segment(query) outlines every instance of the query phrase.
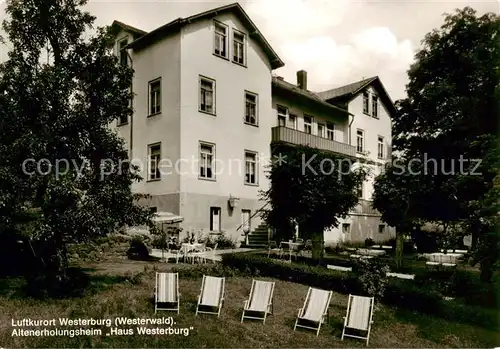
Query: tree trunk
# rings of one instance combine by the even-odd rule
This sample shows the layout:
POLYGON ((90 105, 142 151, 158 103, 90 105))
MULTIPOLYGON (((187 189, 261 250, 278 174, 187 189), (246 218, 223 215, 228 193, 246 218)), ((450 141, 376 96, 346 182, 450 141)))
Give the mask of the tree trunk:
POLYGON ((310 234, 312 242, 312 256, 313 260, 316 260, 318 264, 321 264, 321 262, 324 256, 324 237, 323 232, 319 233, 315 232, 315 233, 310 234))
POLYGON ((396 268, 398 269, 402 268, 403 264, 403 253, 404 237, 404 233, 396 230, 396 243, 395 256, 395 260, 396 268))

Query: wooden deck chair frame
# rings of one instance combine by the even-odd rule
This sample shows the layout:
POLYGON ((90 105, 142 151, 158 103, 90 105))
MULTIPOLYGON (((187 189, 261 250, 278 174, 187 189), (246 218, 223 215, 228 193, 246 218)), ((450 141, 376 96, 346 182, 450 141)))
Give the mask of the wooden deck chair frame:
POLYGON ((215 277, 204 275, 203 276, 202 284, 198 300, 196 311, 196 317, 199 313, 210 314, 215 314, 219 317, 224 299, 225 285, 225 277, 215 277), (217 304, 203 304, 202 302, 204 294, 207 290, 206 287, 208 278, 221 279, 220 289, 218 290, 219 294, 218 300, 217 304), (217 312, 203 311, 199 310, 200 306, 213 307, 217 308, 217 312))
POLYGON ((366 339, 366 344, 368 347, 370 333, 371 329, 371 326, 373 322, 373 317, 374 297, 367 297, 357 296, 350 294, 349 297, 346 315, 344 318, 344 326, 341 338, 342 341, 346 337, 350 337, 360 339, 366 339), (370 301, 369 308, 369 312, 367 320, 367 324, 363 328, 357 327, 353 327, 347 326, 350 324, 352 312, 352 304, 354 299, 359 298, 367 299, 370 301), (358 336, 350 334, 346 334, 346 329, 352 329, 360 331, 366 331, 367 333, 366 337, 358 336))
POLYGON ((178 314, 180 310, 179 306, 180 304, 179 281, 178 273, 162 273, 156 272, 156 278, 154 294, 155 304, 155 315, 158 310, 171 311, 176 311, 178 314), (161 293, 165 291, 158 288, 160 284, 158 279, 163 276, 167 276, 168 275, 173 276, 173 278, 175 285, 172 286, 176 292, 176 296, 173 302, 164 302, 160 299, 161 293), (170 303, 175 305, 175 307, 166 308, 157 306, 160 303, 170 303))
POLYGON ((244 307, 241 319, 241 322, 243 322, 244 318, 262 320, 264 324, 268 314, 273 314, 273 305, 274 301, 273 300, 274 294, 275 282, 257 280, 253 279, 249 299, 244 301, 244 307), (256 295, 254 292, 258 283, 263 283, 270 284, 271 286, 269 293, 267 297, 266 303, 264 304, 265 308, 261 310, 254 309, 250 309, 253 299, 256 295), (263 313, 263 317, 251 316, 245 315, 246 311, 247 312, 263 313))
POLYGON ((315 288, 309 287, 303 307, 298 310, 298 315, 295 323, 294 332, 298 326, 299 327, 316 330, 316 334, 318 337, 320 330, 321 326, 329 316, 329 307, 333 292, 315 288), (317 290, 328 293, 328 298, 323 311, 318 320, 314 320, 308 319, 304 317, 308 309, 307 309, 314 300, 310 298, 313 290, 317 290), (299 322, 301 320, 309 321, 318 323, 318 327, 315 327, 300 325, 299 322))

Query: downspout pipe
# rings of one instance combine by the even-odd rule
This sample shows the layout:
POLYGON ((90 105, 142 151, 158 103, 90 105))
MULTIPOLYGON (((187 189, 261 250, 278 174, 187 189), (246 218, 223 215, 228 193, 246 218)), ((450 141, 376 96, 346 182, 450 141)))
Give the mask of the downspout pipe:
POLYGON ((349 137, 348 136, 349 141, 349 145, 353 146, 352 145, 352 141, 351 139, 352 137, 351 126, 354 120, 355 116, 355 115, 349 112, 347 113, 349 114, 347 115, 352 116, 352 120, 350 122, 348 127, 349 137))
MULTIPOLYGON (((134 102, 133 81, 133 76, 132 78, 132 82, 130 88, 131 96, 132 94, 131 101, 131 108, 133 112, 130 119, 130 137, 129 144, 130 148, 129 155, 129 159, 133 159, 133 134, 134 106, 134 102)), ((130 67, 133 71, 133 61, 131 56, 129 52, 125 46, 124 50, 126 50, 127 56, 130 61, 130 67)))

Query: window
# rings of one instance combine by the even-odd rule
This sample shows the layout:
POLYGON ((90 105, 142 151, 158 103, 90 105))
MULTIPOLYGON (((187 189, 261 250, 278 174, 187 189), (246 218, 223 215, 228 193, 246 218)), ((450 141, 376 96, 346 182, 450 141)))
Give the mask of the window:
POLYGON ((124 48, 128 43, 128 39, 124 39, 119 42, 119 60, 121 65, 127 66, 128 64, 128 55, 127 50, 124 49, 124 48))
POLYGON ((123 125, 128 123, 128 115, 126 114, 121 114, 118 122, 118 126, 123 125))
POLYGON ((149 145, 148 148, 149 165, 148 174, 148 179, 151 180, 160 180, 161 176, 160 169, 159 164, 160 166, 161 152, 161 144, 159 143, 157 144, 149 145))
POLYGON ((319 124, 317 125, 318 129, 318 135, 319 137, 323 137, 324 138, 325 136, 324 131, 325 133, 324 126, 325 125, 317 123, 319 124))
POLYGON ((200 77, 200 111, 208 113, 215 114, 215 81, 204 77, 200 77))
POLYGON ((378 231, 380 234, 384 234, 385 232, 385 226, 386 228, 385 224, 380 224, 378 227, 378 231))
POLYGON ((161 112, 161 78, 160 78, 153 81, 149 82, 149 116, 157 114, 161 112))
POLYGON ((210 231, 214 231, 219 232, 221 228, 221 208, 219 207, 210 207, 210 231))
POLYGON ((246 92, 245 95, 245 101, 246 105, 245 114, 245 122, 253 125, 257 125, 257 95, 252 93, 246 92))
POLYGON ((200 168, 199 177, 206 179, 215 179, 214 167, 214 161, 215 145, 211 144, 204 143, 200 143, 200 165, 199 163, 200 168))
POLYGON ((245 183, 248 184, 257 184, 257 154, 253 152, 245 152, 245 183))
POLYGON ((150 207, 149 210, 150 208, 150 212, 155 213, 157 213, 157 207, 150 207))
POLYGON ((285 127, 286 125, 286 121, 288 114, 288 109, 284 107, 278 106, 277 105, 278 121, 278 125, 281 126, 285 127))
POLYGON ((377 150, 379 160, 384 158, 384 138, 380 136, 378 138, 378 145, 377 150))
POLYGON ((363 197, 363 183, 361 183, 359 187, 357 189, 357 195, 359 199, 362 199, 363 197))
POLYGON ((251 210, 246 209, 242 209, 241 212, 241 221, 242 231, 245 232, 249 232, 251 229, 251 210))
POLYGON ((312 117, 310 116, 304 115, 304 132, 310 134, 312 133, 312 117))
POLYGON ((330 140, 334 140, 334 134, 335 128, 334 124, 328 123, 327 124, 327 138, 330 140))
POLYGON ((368 91, 364 91, 363 94, 363 112, 367 114, 369 114, 369 95, 368 91))
POLYGON ((350 233, 350 224, 348 223, 343 223, 342 226, 342 231, 345 235, 346 234, 350 233))
POLYGON ((289 120, 291 127, 291 128, 296 129, 297 127, 297 119, 296 115, 290 114, 289 116, 289 120))
POLYGON ((364 152, 364 131, 359 129, 357 131, 357 152, 362 153, 364 152))
POLYGON ((214 42, 214 54, 224 58, 228 58, 227 41, 227 34, 228 30, 227 26, 223 25, 222 23, 216 22, 215 21, 214 42))
POLYGON ((374 95, 372 97, 372 115, 374 118, 378 118, 378 97, 374 95))
POLYGON ((245 35, 242 33, 235 30, 233 32, 233 62, 243 65, 245 64, 245 35))

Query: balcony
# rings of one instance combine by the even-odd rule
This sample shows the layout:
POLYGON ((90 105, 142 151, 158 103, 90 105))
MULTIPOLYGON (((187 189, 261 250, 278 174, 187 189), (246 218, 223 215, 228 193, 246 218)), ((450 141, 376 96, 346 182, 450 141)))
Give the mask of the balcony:
POLYGON ((282 126, 272 127, 272 142, 283 142, 297 145, 301 145, 346 155, 352 157, 356 157, 356 149, 355 147, 345 143, 335 141, 293 129, 282 126))
POLYGON ((362 215, 376 216, 380 216, 380 213, 376 210, 371 207, 372 201, 362 199, 361 198, 355 208, 350 213, 362 215))

